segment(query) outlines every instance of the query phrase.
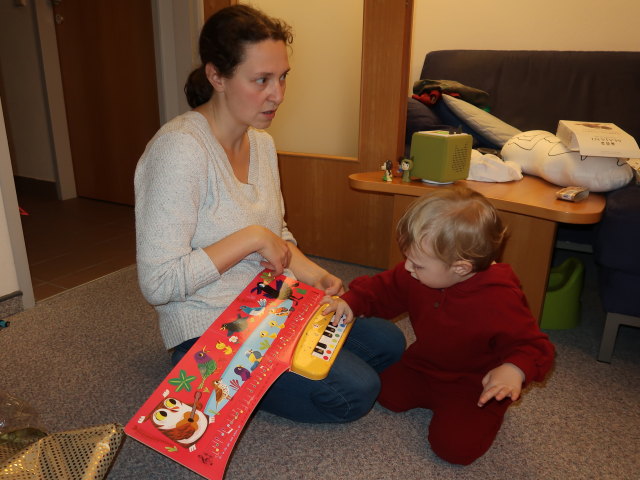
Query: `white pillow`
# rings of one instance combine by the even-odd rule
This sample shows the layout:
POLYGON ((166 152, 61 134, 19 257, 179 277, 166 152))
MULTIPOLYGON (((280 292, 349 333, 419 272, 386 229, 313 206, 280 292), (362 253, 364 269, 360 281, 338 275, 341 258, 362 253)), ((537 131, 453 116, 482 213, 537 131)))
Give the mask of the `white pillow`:
POLYGON ((479 108, 463 100, 458 99, 449 95, 442 95, 442 99, 450 110, 466 124, 481 136, 489 140, 494 144, 501 147, 511 138, 522 131, 504 122, 486 111, 479 108))
POLYGON ((500 152, 504 161, 512 161, 520 165, 524 173, 538 176, 550 182, 560 186, 577 186, 584 187, 593 192, 605 192, 619 188, 629 183, 633 176, 632 170, 625 160, 609 157, 599 157, 589 156, 582 159, 578 152, 571 151, 552 133, 539 130, 535 130, 522 133, 511 138, 504 146, 500 152))

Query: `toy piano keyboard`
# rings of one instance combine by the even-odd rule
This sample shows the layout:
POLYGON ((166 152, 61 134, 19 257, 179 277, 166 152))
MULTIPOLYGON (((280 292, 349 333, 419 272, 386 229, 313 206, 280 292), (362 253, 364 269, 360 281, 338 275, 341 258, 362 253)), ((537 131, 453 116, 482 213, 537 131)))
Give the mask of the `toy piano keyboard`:
POLYGON ((326 377, 353 324, 344 322, 341 318, 337 325, 333 325, 334 313, 323 315, 322 312, 326 306, 326 304, 319 307, 307 324, 297 344, 291 363, 291 371, 297 373, 313 380, 320 380, 326 377))

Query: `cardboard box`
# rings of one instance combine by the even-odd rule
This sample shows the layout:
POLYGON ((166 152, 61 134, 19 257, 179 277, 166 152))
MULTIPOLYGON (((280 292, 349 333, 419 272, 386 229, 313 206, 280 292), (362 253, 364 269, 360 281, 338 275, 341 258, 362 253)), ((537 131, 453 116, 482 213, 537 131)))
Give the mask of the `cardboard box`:
POLYGON ((570 150, 577 151, 584 156, 592 156, 626 158, 635 158, 640 157, 640 150, 635 139, 630 135, 612 123, 560 120, 556 135, 570 150))

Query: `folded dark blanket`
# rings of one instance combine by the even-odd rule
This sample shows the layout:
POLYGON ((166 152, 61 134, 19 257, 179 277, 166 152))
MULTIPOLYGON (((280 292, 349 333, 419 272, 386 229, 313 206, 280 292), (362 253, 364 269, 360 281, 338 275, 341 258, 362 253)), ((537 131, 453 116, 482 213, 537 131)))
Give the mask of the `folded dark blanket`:
POLYGON ((414 83, 413 88, 414 98, 428 105, 434 105, 439 99, 442 94, 447 94, 461 99, 481 108, 486 109, 489 105, 489 94, 482 90, 468 86, 456 81, 450 80, 442 80, 422 79, 414 83))

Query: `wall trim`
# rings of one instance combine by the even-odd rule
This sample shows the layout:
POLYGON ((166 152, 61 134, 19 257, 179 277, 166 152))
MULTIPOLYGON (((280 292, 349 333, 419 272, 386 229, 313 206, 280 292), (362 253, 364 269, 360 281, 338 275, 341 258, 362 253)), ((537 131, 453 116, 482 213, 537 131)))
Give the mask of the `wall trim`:
POLYGON ((308 159, 316 159, 325 160, 346 162, 353 163, 359 163, 358 158, 354 157, 336 156, 332 155, 320 154, 315 154, 295 152, 283 151, 278 150, 277 152, 279 156, 281 155, 289 157, 294 157, 308 159))

